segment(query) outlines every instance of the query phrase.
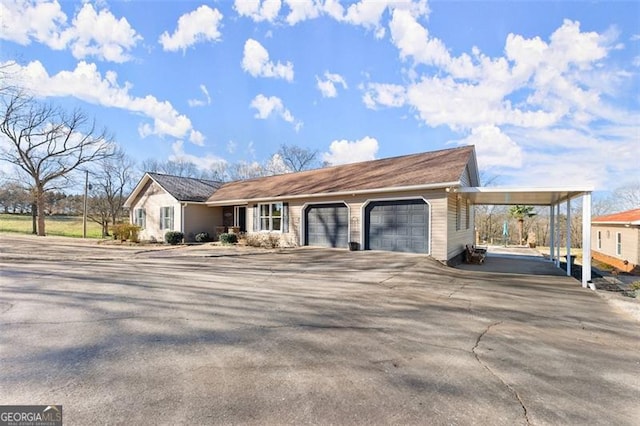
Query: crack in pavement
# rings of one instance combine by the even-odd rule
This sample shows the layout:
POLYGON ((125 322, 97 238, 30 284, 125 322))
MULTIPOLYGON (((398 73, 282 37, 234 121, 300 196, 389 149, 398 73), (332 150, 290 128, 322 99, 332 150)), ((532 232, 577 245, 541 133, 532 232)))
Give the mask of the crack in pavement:
POLYGON ((528 412, 523 400, 517 391, 509 384, 497 374, 484 362, 480 358, 476 351, 482 338, 490 331, 490 329, 502 323, 502 321, 498 321, 488 325, 478 337, 473 348, 472 347, 471 351, 477 361, 492 375, 496 378, 515 396, 523 411, 524 417, 527 425, 531 425, 531 423, 528 416, 528 412))

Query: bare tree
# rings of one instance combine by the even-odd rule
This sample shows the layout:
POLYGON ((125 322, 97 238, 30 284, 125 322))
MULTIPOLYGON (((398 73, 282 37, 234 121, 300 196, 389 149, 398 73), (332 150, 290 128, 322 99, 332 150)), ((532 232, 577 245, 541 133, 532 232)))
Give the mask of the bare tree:
POLYGON ((621 211, 630 210, 636 208, 640 208, 640 180, 635 180, 624 186, 618 187, 613 194, 613 205, 618 205, 617 211, 621 211))
POLYGON ((112 156, 104 158, 98 162, 97 170, 92 175, 92 195, 89 201, 89 209, 88 218, 102 225, 102 237, 109 236, 109 222, 114 226, 122 215, 123 205, 127 194, 134 183, 134 169, 135 163, 123 150, 117 149, 112 156))
POLYGON ((202 173, 194 163, 186 160, 173 160, 161 161, 154 159, 147 159, 142 162, 140 166, 140 170, 142 173, 151 172, 183 177, 188 177, 197 178, 201 177, 202 173))
POLYGON ((293 145, 282 144, 277 153, 279 155, 287 169, 293 172, 312 169, 320 166, 317 159, 318 151, 305 148, 293 145))
POLYGON ((19 93, 11 93, 3 97, 3 109, 0 113, 0 159, 13 164, 29 175, 32 180, 33 193, 38 215, 38 235, 45 236, 45 193, 53 187, 57 181, 68 179, 70 173, 86 163, 106 158, 112 154, 112 140, 105 130, 98 132, 94 122, 88 119, 84 113, 77 109, 69 113, 57 107, 36 101, 32 98, 19 93))

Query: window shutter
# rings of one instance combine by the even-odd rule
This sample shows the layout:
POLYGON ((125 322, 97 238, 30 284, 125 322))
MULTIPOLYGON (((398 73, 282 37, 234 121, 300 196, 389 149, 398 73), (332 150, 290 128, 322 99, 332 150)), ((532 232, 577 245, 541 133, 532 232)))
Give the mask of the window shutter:
POLYGON ((161 206, 160 211, 160 230, 162 230, 164 229, 163 224, 164 226, 164 210, 161 206))
POLYGON ((171 207, 170 210, 170 229, 175 229, 174 224, 174 207, 171 207))
POLYGON ((258 231, 260 230, 259 225, 260 221, 259 212, 259 208, 257 204, 253 206, 253 230, 257 232, 258 231))
POLYGON ((288 233, 289 231, 289 214, 288 209, 289 211, 289 206, 287 202, 283 202, 282 219, 282 232, 284 233, 288 233))

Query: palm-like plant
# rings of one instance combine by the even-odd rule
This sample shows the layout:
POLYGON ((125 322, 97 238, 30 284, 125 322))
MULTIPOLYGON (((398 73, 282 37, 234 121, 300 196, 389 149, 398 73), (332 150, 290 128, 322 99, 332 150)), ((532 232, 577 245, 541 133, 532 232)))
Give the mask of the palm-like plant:
POLYGON ((509 215, 513 218, 518 219, 518 225, 519 239, 521 246, 523 243, 523 236, 524 222, 525 218, 529 218, 535 216, 534 207, 532 206, 518 205, 514 205, 509 210, 509 215))

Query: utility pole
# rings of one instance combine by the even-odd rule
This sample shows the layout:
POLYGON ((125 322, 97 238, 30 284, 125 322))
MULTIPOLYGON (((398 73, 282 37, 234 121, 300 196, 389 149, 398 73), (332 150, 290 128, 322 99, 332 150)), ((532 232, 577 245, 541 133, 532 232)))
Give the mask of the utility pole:
POLYGON ((87 209, 88 187, 88 170, 85 170, 85 178, 84 199, 83 220, 83 238, 87 238, 87 209))

